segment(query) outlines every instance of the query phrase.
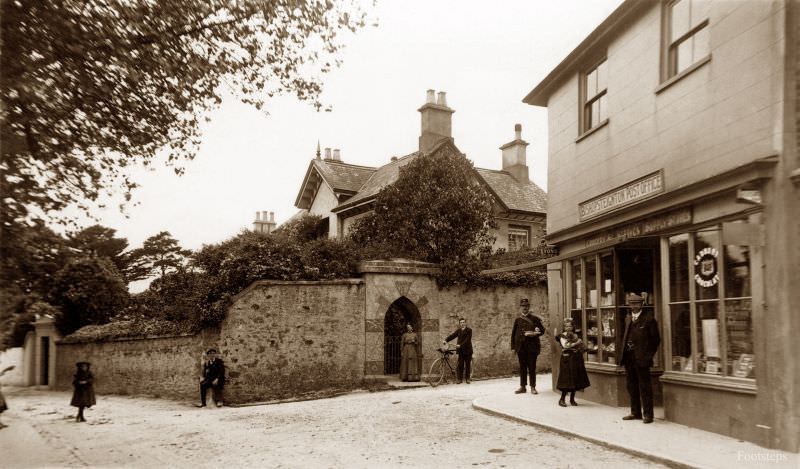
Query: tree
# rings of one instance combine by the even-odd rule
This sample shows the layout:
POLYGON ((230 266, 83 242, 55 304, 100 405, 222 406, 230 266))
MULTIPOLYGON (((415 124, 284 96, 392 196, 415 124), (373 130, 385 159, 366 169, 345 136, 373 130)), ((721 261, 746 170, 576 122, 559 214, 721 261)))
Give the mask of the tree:
POLYGON ((115 266, 107 258, 80 258, 71 261, 55 275, 49 302, 61 308, 61 313, 56 316, 56 326, 62 334, 67 335, 85 325, 106 323, 116 314, 120 313, 125 307, 129 298, 127 288, 115 266))
POLYGON ((187 263, 187 257, 193 252, 181 248, 177 240, 173 238, 169 232, 163 231, 150 237, 144 241, 142 248, 135 249, 130 253, 130 257, 135 259, 135 263, 129 267, 132 270, 144 273, 144 278, 155 276, 163 277, 168 271, 175 271, 181 269, 187 263))
POLYGON ((477 255, 490 252, 493 240, 488 230, 495 225, 492 213, 494 199, 480 182, 471 162, 448 144, 435 153, 420 156, 401 168, 399 177, 394 183, 382 189, 375 198, 373 215, 360 219, 349 236, 359 245, 371 246, 383 252, 390 252, 395 256, 402 256, 464 269, 464 263, 477 255))
POLYGON ((199 126, 206 112, 219 104, 226 87, 260 109, 269 97, 289 93, 320 108, 321 76, 332 68, 333 56, 342 46, 338 34, 344 30, 354 31, 364 24, 364 13, 352 3, 317 0, 167 0, 159 1, 137 0, 1 0, 0 7, 2 34, 0 89, 3 104, 0 108, 2 151, 0 186, 0 229, 6 230, 11 224, 74 204, 87 210, 87 202, 121 187, 128 198, 135 185, 125 170, 133 165, 150 163, 162 152, 180 174, 180 163, 194 157, 199 141, 199 126))
POLYGON ((137 253, 133 252, 126 252, 129 242, 124 238, 116 237, 116 230, 99 225, 93 225, 67 236, 67 245, 85 257, 103 257, 108 258, 122 275, 126 283, 147 278, 148 272, 141 268, 137 253))

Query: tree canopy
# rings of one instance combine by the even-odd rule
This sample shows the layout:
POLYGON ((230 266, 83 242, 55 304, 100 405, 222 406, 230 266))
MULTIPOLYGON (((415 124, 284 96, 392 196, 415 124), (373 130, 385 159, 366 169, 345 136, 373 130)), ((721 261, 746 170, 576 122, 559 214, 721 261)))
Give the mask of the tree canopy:
POLYGON ((177 240, 167 231, 163 231, 144 240, 142 247, 134 250, 130 253, 130 257, 135 260, 130 269, 140 274, 142 278, 146 278, 156 276, 162 277, 168 272, 173 272, 181 269, 185 266, 192 251, 181 248, 177 240))
POLYGON ((93 0, 1 0, 0 7, 2 38, 0 89, 3 105, 0 109, 2 149, 0 197, 1 230, 22 219, 39 216, 74 204, 83 208, 103 194, 121 188, 128 198, 135 185, 126 169, 134 165, 151 163, 162 152, 180 173, 180 162, 193 158, 199 142, 199 125, 207 111, 220 103, 225 87, 260 109, 271 95, 290 93, 320 108, 321 77, 338 61, 332 57, 341 48, 340 31, 357 29, 364 24, 364 15, 354 3, 325 0, 162 0, 101 1, 93 0))
POLYGON ((357 221, 350 235, 356 244, 371 247, 380 255, 389 253, 396 257, 405 256, 429 262, 441 263, 446 275, 462 276, 469 268, 477 273, 478 265, 474 262, 478 257, 490 253, 493 240, 489 229, 495 226, 492 213, 494 201, 493 197, 480 182, 471 162, 449 145, 436 152, 419 156, 401 168, 398 179, 380 191, 374 201, 374 213, 357 221))

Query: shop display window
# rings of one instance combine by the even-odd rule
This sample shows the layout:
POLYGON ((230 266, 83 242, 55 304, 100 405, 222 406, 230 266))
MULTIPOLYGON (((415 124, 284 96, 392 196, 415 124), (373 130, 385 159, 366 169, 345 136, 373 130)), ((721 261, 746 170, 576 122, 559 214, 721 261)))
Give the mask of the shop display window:
POLYGON ((695 232, 668 237, 666 244, 668 253, 670 296, 669 300, 670 323, 671 371, 737 378, 754 378, 754 359, 752 313, 750 252, 748 246, 726 242, 722 226, 718 225, 695 232))
POLYGON ((617 321, 618 316, 615 303, 616 291, 614 272, 614 255, 610 252, 587 256, 570 262, 571 276, 571 307, 570 314, 576 327, 576 331, 583 336, 586 347, 586 358, 587 362, 604 363, 614 365, 618 364, 616 359, 617 321))

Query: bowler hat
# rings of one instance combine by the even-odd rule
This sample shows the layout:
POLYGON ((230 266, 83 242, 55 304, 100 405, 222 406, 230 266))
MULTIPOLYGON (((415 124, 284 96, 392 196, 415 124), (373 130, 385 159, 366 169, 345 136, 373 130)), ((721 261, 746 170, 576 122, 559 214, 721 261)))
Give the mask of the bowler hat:
POLYGON ((213 348, 209 348, 206 353, 207 354, 214 353, 218 353, 217 349, 213 348))
POLYGON ((522 298, 520 301, 520 306, 529 306, 530 303, 528 298, 522 298))
POLYGON ((90 363, 86 361, 78 361, 80 362, 76 362, 76 366, 78 366, 78 367, 85 364, 85 365, 90 366, 90 363))
POLYGON ((638 302, 639 303, 643 303, 643 297, 640 296, 634 293, 633 293, 628 296, 628 303, 634 303, 638 302))

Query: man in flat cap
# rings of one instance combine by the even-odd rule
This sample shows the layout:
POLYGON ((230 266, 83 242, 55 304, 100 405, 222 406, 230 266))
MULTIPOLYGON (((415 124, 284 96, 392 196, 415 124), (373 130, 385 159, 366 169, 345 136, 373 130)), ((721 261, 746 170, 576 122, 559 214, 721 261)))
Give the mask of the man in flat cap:
POLYGON ((520 317, 516 318, 513 327, 511 335, 511 347, 517 354, 520 366, 520 388, 515 391, 516 394, 526 393, 526 385, 529 377, 532 394, 538 394, 536 387, 536 363, 540 350, 540 341, 539 337, 546 332, 541 319, 530 312, 530 304, 528 298, 522 298, 519 305, 520 317))
POLYGON ((214 347, 207 350, 205 360, 203 361, 202 374, 200 381, 200 392, 201 402, 199 407, 206 407, 206 396, 209 389, 212 389, 212 399, 217 407, 222 407, 223 403, 222 398, 222 393, 225 382, 225 368, 223 360, 217 357, 217 351, 214 347))
POLYGON ((623 420, 641 420, 645 423, 653 423, 653 392, 651 382, 650 368, 653 364, 653 358, 660 343, 660 336, 657 322, 652 312, 642 312, 643 297, 636 294, 629 294, 628 301, 630 312, 625 318, 625 329, 623 339, 624 350, 622 356, 622 362, 626 370, 627 389, 630 397, 631 411, 623 420))

